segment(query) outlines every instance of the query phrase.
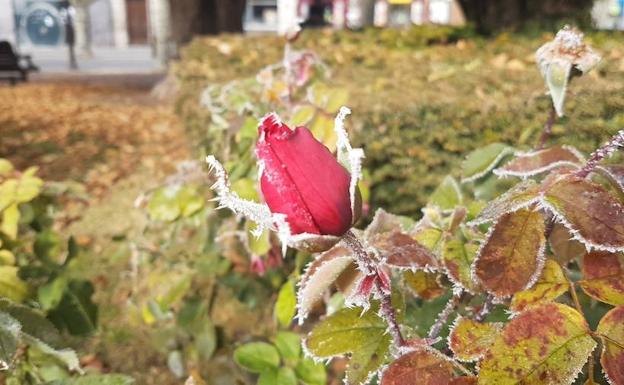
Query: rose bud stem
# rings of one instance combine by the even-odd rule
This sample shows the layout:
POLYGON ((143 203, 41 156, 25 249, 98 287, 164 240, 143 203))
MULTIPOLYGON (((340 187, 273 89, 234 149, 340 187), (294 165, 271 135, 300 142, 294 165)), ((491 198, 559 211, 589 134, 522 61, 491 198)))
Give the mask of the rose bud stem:
POLYGON ((387 276, 384 277, 380 274, 387 274, 381 270, 370 256, 361 242, 353 232, 350 230, 342 237, 346 244, 354 253, 358 262, 358 267, 365 275, 375 275, 375 287, 381 301, 380 308, 380 314, 384 319, 388 325, 394 341, 395 345, 399 347, 405 346, 405 341, 402 335, 401 330, 396 318, 396 312, 392 305, 391 295, 391 291, 386 281, 387 276))

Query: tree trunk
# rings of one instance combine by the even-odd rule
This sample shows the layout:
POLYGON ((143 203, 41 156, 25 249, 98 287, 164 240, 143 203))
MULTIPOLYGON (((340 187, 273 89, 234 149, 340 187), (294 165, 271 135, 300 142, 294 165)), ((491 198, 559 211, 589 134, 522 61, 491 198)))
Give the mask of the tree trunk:
POLYGON ((91 57, 93 55, 92 50, 91 26, 91 20, 89 10, 89 3, 84 4, 79 4, 75 7, 76 11, 75 25, 76 35, 76 46, 79 54, 91 57))
POLYGON ((556 28, 561 25, 554 25, 564 20, 571 23, 585 25, 589 20, 589 14, 594 0, 507 0, 503 1, 497 0, 458 0, 467 19, 475 24, 478 32, 486 34, 505 29, 516 30, 525 26, 529 21, 544 25, 550 28, 556 28))
POLYGON ((218 32, 243 32, 243 18, 246 2, 246 0, 216 0, 218 28, 218 32))

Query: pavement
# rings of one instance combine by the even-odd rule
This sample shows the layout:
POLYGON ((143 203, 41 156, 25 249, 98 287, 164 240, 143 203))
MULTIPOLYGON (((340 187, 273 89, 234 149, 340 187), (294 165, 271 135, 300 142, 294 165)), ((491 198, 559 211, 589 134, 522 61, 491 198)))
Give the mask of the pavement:
POLYGON ((119 84, 131 87, 150 89, 166 76, 166 69, 152 54, 150 46, 133 46, 126 48, 96 47, 92 48, 92 55, 87 55, 77 52, 78 70, 70 70, 69 65, 69 58, 67 46, 58 47, 33 47, 20 49, 21 54, 30 54, 34 63, 39 67, 40 71, 31 74, 31 81, 60 82, 75 82, 93 84, 109 84, 114 85, 119 84))

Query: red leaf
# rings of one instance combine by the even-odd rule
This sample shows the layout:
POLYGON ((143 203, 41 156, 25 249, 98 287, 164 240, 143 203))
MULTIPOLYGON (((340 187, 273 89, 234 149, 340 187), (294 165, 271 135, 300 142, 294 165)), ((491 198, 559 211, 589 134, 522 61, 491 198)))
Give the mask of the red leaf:
POLYGON ((416 383, 420 385, 448 385, 453 376, 453 365, 440 354, 423 349, 408 353, 400 357, 391 364, 383 374, 381 385, 413 385, 416 383))
POLYGON ((386 264, 392 267, 409 269, 414 270, 434 270, 438 268, 438 261, 431 251, 427 248, 408 235, 397 231, 389 233, 381 234, 374 237, 372 241, 374 245, 386 258, 386 264))
POLYGON ((614 253, 595 251, 584 256, 582 264, 583 280, 578 283, 584 291, 590 296, 600 301, 617 306, 624 305, 624 256, 619 253, 614 253))
POLYGON ((580 162, 585 161, 576 148, 565 146, 556 146, 547 149, 521 154, 502 167, 494 171, 495 174, 501 176, 512 176, 527 177, 535 175, 560 167, 566 167, 577 168, 580 162))
POLYGON ((601 355, 601 365, 609 380, 610 384, 615 385, 624 385, 624 307, 619 307, 611 310, 602 318, 596 331, 603 336, 603 351, 601 355))

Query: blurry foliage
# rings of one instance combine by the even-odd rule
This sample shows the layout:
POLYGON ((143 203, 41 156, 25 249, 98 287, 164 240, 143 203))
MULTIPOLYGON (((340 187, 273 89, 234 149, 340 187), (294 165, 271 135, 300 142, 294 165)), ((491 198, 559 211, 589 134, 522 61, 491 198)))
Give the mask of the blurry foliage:
MULTIPOLYGON (((533 50, 552 37, 549 33, 536 38, 503 33, 490 40, 475 39, 470 29, 456 29, 449 27, 415 27, 407 30, 323 31, 304 31, 295 46, 315 50, 331 70, 333 84, 350 91, 349 105, 354 113, 351 119, 355 144, 363 146, 366 152, 365 166, 371 171, 371 207, 383 207, 397 214, 416 215, 443 176, 455 169, 465 154, 482 145, 494 142, 506 142, 528 149, 535 142, 546 119, 550 101, 534 61, 533 50)), ((198 38, 183 50, 182 59, 173 69, 182 85, 177 108, 187 128, 194 132, 205 130, 210 114, 200 106, 198 97, 205 86, 225 83, 233 79, 251 76, 262 67, 279 59, 282 50, 279 39, 272 37, 221 36, 217 38, 198 38)), ((566 118, 554 127, 553 141, 562 138, 566 127, 566 141, 586 152, 596 147, 601 139, 614 133, 624 122, 624 71, 624 51, 616 33, 589 33, 586 38, 597 50, 610 53, 599 68, 587 77, 574 81, 566 118)))

